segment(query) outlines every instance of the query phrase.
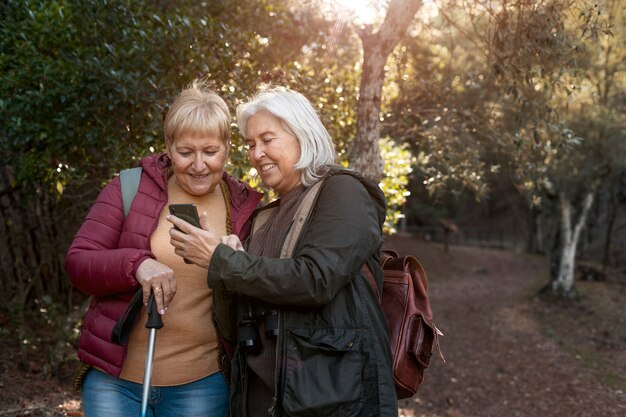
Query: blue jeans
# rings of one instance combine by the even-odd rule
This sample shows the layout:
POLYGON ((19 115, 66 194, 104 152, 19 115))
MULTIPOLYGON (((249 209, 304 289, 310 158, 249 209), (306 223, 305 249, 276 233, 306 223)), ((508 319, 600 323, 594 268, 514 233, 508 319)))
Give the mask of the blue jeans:
MULTIPOLYGON (((226 417, 228 413, 228 402, 229 392, 222 373, 218 372, 200 380, 183 385, 164 387, 151 387, 149 395, 147 415, 151 417, 226 417)), ((82 404, 85 417, 140 417, 143 388, 142 384, 126 381, 92 368, 85 377, 82 387, 82 404)))

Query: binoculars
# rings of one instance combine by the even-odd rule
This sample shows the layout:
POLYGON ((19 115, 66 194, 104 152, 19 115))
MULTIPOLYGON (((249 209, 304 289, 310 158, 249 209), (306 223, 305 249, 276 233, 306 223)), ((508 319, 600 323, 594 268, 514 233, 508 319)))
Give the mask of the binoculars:
POLYGON ((278 310, 271 309, 253 314, 255 313, 247 313, 240 321, 238 325, 238 343, 247 353, 254 354, 261 353, 262 345, 259 329, 260 322, 263 321, 266 339, 277 337, 279 332, 278 325, 278 310))

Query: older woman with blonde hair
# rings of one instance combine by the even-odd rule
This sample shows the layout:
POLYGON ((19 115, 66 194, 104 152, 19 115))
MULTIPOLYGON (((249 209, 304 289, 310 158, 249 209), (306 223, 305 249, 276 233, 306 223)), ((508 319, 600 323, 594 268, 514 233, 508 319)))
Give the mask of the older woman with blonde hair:
POLYGON ((94 297, 85 316, 77 354, 83 365, 79 381, 85 417, 139 416, 148 333, 144 326, 147 316, 145 309, 129 334, 127 343, 117 344, 112 340, 112 329, 128 307, 133 295, 141 289, 145 306, 152 291, 165 326, 159 331, 154 358, 149 412, 159 416, 228 416, 228 388, 220 368, 220 338, 212 319, 212 290, 206 286, 206 269, 185 262, 175 254, 169 238, 168 204, 193 203, 204 216, 206 223, 218 234, 246 237, 250 229, 250 218, 262 195, 223 171, 229 153, 231 116, 224 99, 195 82, 177 96, 167 114, 164 123, 166 152, 144 158, 139 162, 142 169, 138 191, 125 217, 119 178, 115 178, 102 190, 72 242, 66 257, 66 269, 75 287, 94 297))
POLYGON ((385 200, 379 187, 355 172, 336 166, 333 142, 310 102, 298 92, 279 87, 263 91, 237 108, 237 120, 247 145, 250 162, 266 185, 280 195, 278 200, 257 211, 254 222, 264 221, 263 225, 255 226, 244 246, 236 235, 223 236, 202 219, 202 230, 170 215, 169 220, 182 231, 170 228, 171 241, 177 254, 208 270, 208 286, 216 291, 215 316, 226 339, 239 344, 232 361, 231 398, 231 416, 397 416, 397 403, 391 368, 391 355, 385 319, 372 287, 363 270, 366 263, 380 287, 383 281, 378 255, 383 241, 381 229, 385 216, 385 200), (308 218, 298 213, 314 186, 317 193, 308 218), (296 239, 295 229, 301 230, 296 239))

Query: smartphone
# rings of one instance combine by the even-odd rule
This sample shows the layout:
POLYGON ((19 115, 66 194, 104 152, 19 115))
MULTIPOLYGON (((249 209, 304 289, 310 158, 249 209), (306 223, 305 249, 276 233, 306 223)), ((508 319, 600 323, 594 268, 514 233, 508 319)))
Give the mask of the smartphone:
POLYGON ((193 225, 197 227, 201 227, 200 225, 199 216, 195 204, 169 204, 169 210, 170 214, 180 218, 193 225))
MULTIPOLYGON (((199 217, 195 204, 169 204, 169 210, 170 214, 182 219, 195 226, 201 228, 200 224, 199 217)), ((184 262, 190 265, 192 262, 185 258, 183 258, 184 262)), ((179 230, 177 226, 174 227, 179 230)))

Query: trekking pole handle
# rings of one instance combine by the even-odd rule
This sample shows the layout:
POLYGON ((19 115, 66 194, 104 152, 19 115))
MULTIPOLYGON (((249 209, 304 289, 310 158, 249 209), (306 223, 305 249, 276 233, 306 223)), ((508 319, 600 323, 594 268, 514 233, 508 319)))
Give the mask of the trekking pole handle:
POLYGON ((151 329, 160 329, 164 326, 160 315, 158 311, 153 291, 151 291, 148 303, 148 319, 145 325, 146 328, 151 329))

